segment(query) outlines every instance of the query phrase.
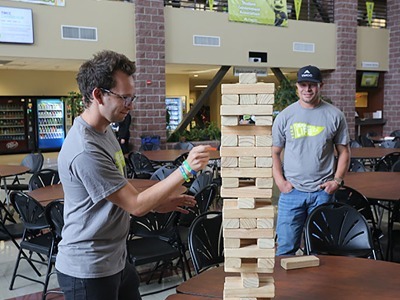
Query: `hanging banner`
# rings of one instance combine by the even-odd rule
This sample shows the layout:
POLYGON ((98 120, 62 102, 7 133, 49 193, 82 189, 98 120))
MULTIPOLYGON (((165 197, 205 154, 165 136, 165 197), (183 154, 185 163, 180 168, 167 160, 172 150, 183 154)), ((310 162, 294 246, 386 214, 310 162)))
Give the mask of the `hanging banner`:
POLYGON ((299 20, 300 12, 301 8, 302 0, 294 0, 295 7, 296 19, 297 20, 299 20))
POLYGON ((373 11, 374 9, 374 2, 368 1, 366 3, 367 15, 368 25, 371 26, 372 22, 373 11))
POLYGON ((67 0, 12 0, 10 1, 26 2, 31 3, 42 4, 56 6, 65 6, 65 1, 67 0))
POLYGON ((259 24, 279 26, 283 27, 287 27, 288 22, 287 11, 287 0, 282 0, 228 0, 228 13, 230 21, 259 24))

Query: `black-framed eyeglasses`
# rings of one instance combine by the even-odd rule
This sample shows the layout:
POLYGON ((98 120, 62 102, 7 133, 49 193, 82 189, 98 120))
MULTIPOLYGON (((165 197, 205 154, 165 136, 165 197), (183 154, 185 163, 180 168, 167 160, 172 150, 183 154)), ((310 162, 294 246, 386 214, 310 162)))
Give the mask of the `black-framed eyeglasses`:
POLYGON ((124 101, 124 105, 127 107, 128 107, 133 103, 136 101, 137 97, 135 96, 124 96, 116 93, 104 88, 100 88, 102 91, 113 95, 118 97, 124 101))

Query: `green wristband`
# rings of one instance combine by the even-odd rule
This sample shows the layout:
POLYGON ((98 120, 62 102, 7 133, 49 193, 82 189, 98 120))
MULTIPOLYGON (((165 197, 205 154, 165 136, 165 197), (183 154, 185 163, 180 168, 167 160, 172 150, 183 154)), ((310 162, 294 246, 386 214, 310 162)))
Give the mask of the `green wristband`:
POLYGON ((190 179, 186 173, 183 167, 181 166, 179 166, 179 169, 182 175, 182 176, 186 182, 190 182, 190 179))
POLYGON ((191 168, 186 159, 183 163, 183 165, 186 169, 186 170, 192 174, 192 175, 196 176, 197 174, 197 172, 191 168))

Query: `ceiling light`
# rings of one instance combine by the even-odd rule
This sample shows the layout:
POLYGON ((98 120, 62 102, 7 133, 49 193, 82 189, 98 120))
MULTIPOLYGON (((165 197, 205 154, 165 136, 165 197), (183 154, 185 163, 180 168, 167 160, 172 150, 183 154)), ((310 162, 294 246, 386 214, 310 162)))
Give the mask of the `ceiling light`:
POLYGON ((203 84, 205 85, 199 84, 201 85, 196 85, 193 87, 198 88, 207 88, 207 85, 203 84))

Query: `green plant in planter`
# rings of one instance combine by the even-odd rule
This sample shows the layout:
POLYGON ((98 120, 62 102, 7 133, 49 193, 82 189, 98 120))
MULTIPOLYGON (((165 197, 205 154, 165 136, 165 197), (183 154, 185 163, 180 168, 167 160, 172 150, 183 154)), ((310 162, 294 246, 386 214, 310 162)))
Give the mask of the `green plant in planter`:
POLYGON ((84 108, 82 96, 79 92, 72 91, 67 94, 69 95, 60 99, 64 102, 65 102, 67 109, 67 111, 70 110, 73 119, 78 116, 83 112, 84 108))
POLYGON ((220 140, 221 138, 221 132, 220 130, 215 123, 211 122, 207 122, 205 127, 203 128, 199 127, 195 127, 188 131, 187 130, 181 133, 177 132, 172 133, 168 138, 168 142, 178 142, 182 140, 183 137, 186 141, 193 141, 216 140, 220 140))

